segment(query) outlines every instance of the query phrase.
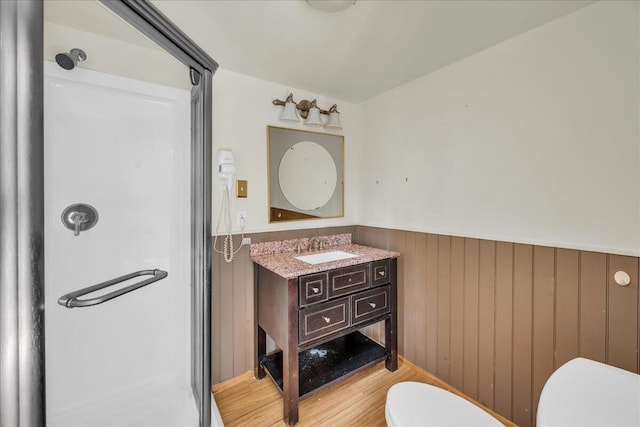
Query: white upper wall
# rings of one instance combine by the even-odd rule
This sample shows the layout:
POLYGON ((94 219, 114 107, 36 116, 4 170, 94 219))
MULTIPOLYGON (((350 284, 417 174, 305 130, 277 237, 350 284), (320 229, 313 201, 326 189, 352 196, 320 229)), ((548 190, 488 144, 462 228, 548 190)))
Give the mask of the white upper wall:
MULTIPOLYGON (((159 47, 154 48, 149 46, 125 42, 92 32, 88 32, 50 22, 44 22, 44 59, 55 63, 56 54, 69 51, 74 48, 81 48, 87 55, 87 59, 78 65, 78 69, 87 69, 182 89, 191 89, 188 67, 179 62, 159 47)), ((117 19, 113 18, 115 23, 121 24, 117 19)), ((136 31, 128 27, 129 32, 136 31)), ((70 74, 76 70, 69 70, 70 74)), ((45 4, 55 3, 50 1, 45 4)))
MULTIPOLYGON (((359 165, 358 152, 360 125, 360 107, 349 103, 251 77, 223 69, 223 64, 213 77, 213 157, 221 149, 231 149, 234 153, 237 169, 236 178, 248 180, 248 198, 235 198, 235 186, 231 199, 231 208, 234 233, 239 231, 236 221, 236 211, 247 210, 247 225, 245 232, 253 232, 348 225, 356 224, 358 213, 358 183, 359 165), (267 125, 323 132, 322 128, 307 127, 302 123, 286 123, 278 120, 283 107, 274 106, 271 101, 276 98, 284 100, 291 91, 296 101, 317 99, 319 107, 326 109, 337 102, 344 130, 334 133, 344 134, 345 170, 345 216, 340 218, 283 222, 269 224, 268 215, 267 143, 267 125)), ((213 229, 218 221, 222 199, 222 186, 214 170, 213 185, 213 229)), ((220 234, 225 230, 221 223, 220 234)))
MULTIPOLYGON (((356 223, 358 205, 357 184, 359 166, 357 152, 361 122, 360 107, 343 101, 258 79, 226 70, 220 67, 213 77, 213 159, 220 148, 230 149, 234 152, 237 168, 236 178, 248 180, 249 196, 245 199, 235 198, 235 186, 231 200, 231 214, 234 232, 239 232, 236 222, 236 210, 247 210, 247 223, 246 232, 352 225, 356 223), (329 133, 344 135, 345 139, 345 216, 341 218, 287 222, 268 224, 267 153, 267 126, 272 125, 324 133, 323 128, 312 128, 300 123, 286 123, 278 120, 283 107, 274 106, 271 102, 274 98, 284 99, 291 91, 296 101, 317 99, 320 107, 326 109, 337 102, 344 128, 341 132, 333 130, 329 133)), ((49 22, 45 22, 45 59, 53 62, 56 53, 68 51, 74 47, 80 47, 86 51, 89 58, 69 74, 83 69, 92 69, 107 73, 170 86, 191 89, 188 68, 160 49, 156 49, 49 22)), ((222 198, 222 185, 214 172, 213 177, 213 202, 212 207, 214 232, 219 217, 222 198)), ((125 26, 125 30, 134 31, 125 26)))
MULTIPOLYGON (((360 106, 225 70, 223 65, 214 77, 213 118, 213 156, 221 148, 231 148, 236 156, 237 178, 249 180, 249 198, 232 198, 232 217, 235 226, 236 210, 248 211, 247 232, 359 224, 635 255, 640 255, 640 83, 639 3, 607 1, 594 4, 378 96, 360 106), (267 124, 308 130, 302 123, 291 126, 277 120, 282 109, 271 104, 273 98, 283 99, 292 91, 296 100, 317 98, 323 108, 338 103, 345 134, 345 218, 268 224, 266 133, 267 124)), ((90 56, 83 68, 111 58, 137 58, 118 62, 120 69, 102 70, 170 84, 186 82, 186 72, 169 55, 46 23, 47 55, 77 46, 68 43, 79 40, 90 56), (155 73, 138 66, 152 63, 155 73)), ((218 220, 222 188, 214 173, 213 198, 213 225, 218 220)))
POLYGON ((599 2, 362 103, 363 126, 359 224, 634 255, 640 255, 639 53, 638 2, 599 2))

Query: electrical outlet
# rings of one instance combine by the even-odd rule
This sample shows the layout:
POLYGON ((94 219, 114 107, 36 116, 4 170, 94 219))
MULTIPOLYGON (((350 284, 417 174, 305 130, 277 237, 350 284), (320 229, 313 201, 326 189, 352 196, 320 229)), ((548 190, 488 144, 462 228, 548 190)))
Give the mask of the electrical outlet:
POLYGON ((242 230, 246 227, 247 217, 247 212, 243 210, 238 210, 237 213, 237 223, 238 227, 242 230))
POLYGON ((250 245, 251 243, 251 238, 249 237, 245 237, 244 239, 243 237, 241 244, 244 245, 250 245))

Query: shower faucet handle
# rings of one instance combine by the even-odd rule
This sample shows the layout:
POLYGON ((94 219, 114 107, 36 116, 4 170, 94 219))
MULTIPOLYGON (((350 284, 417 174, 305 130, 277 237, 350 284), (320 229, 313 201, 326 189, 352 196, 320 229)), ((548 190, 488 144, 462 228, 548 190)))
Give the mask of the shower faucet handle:
POLYGON ((63 225, 67 228, 74 231, 74 236, 79 236, 80 232, 88 230, 96 224, 98 220, 98 212, 91 205, 79 203, 68 206, 62 213, 61 218, 63 225))
POLYGON ((69 219, 72 224, 74 224, 74 236, 79 236, 80 232, 80 228, 82 224, 86 223, 88 221, 88 217, 87 213, 83 212, 73 212, 69 215, 69 219))

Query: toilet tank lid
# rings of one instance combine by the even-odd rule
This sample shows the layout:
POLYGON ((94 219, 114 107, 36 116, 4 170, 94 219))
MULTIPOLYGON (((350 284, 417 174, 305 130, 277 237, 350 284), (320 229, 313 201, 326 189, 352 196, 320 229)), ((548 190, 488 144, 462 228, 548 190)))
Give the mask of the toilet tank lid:
POLYGON ((584 358, 575 358, 558 368, 547 381, 543 388, 537 411, 537 427, 550 426, 606 425, 611 426, 640 426, 640 375, 615 367, 584 358))
POLYGON ((472 427, 476 426, 487 427, 493 427, 504 426, 499 421, 477 406, 463 398, 441 388, 424 383, 412 382, 401 382, 392 386, 388 392, 385 411, 389 427, 429 426, 448 427, 461 426, 472 427))

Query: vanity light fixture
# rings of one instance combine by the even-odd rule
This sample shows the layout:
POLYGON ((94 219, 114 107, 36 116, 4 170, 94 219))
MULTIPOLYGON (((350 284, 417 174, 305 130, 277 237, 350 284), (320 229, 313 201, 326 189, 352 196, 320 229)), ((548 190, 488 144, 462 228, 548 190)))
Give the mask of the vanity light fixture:
POLYGON ((320 110, 317 106, 317 102, 314 98, 309 109, 307 118, 305 122, 306 125, 315 126, 321 126, 324 124, 320 118, 320 110))
POLYGON ((325 125, 326 128, 329 128, 342 129, 342 128, 339 116, 340 114, 337 110, 337 106, 335 103, 329 110, 329 117, 327 122, 325 125))
POLYGON ((305 120, 305 125, 316 126, 323 126, 327 128, 342 129, 342 128, 336 103, 328 110, 324 110, 319 108, 315 99, 313 101, 303 100, 296 103, 293 99, 293 95, 290 93, 284 102, 278 99, 272 101, 273 104, 279 106, 285 106, 280 116, 280 120, 287 121, 298 122, 300 116, 305 120), (321 114, 328 115, 329 117, 325 125, 321 118, 321 114))

